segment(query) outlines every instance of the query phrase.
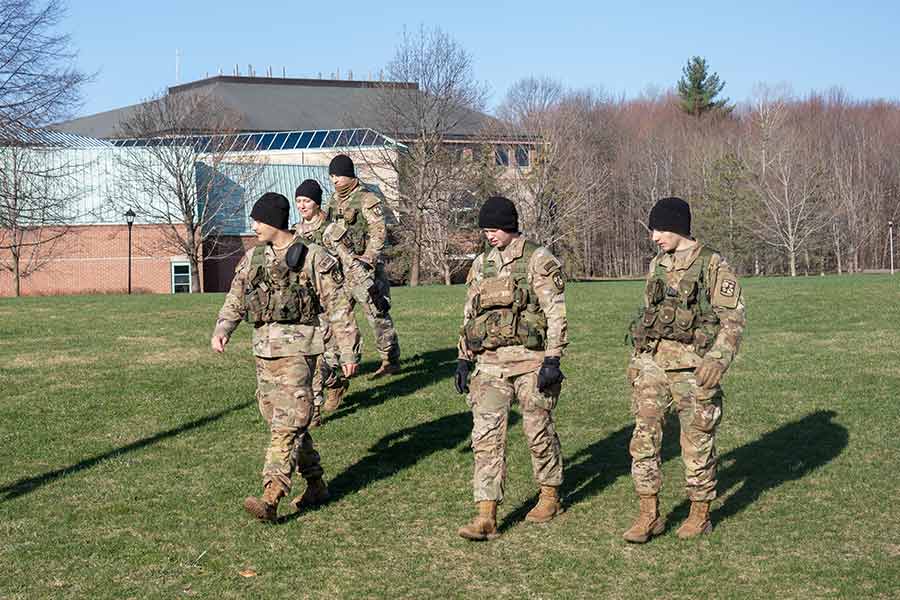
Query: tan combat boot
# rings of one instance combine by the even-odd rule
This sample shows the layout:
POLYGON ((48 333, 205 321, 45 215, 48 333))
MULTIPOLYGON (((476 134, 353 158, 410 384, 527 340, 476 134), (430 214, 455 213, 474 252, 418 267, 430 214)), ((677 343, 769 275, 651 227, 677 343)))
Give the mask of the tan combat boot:
POLYGON ((322 407, 325 412, 334 412, 341 405, 344 394, 349 386, 349 381, 344 380, 340 387, 330 388, 325 388, 325 401, 322 407))
POLYGON ((252 515, 260 520, 269 522, 274 521, 277 515, 277 507, 280 500, 284 495, 284 491, 277 485, 271 483, 266 486, 262 497, 247 497, 244 502, 244 508, 252 515))
POLYGON ((665 528, 664 520, 660 517, 658 507, 658 498, 655 494, 651 496, 640 496, 640 511, 638 516, 631 528, 624 532, 623 537, 626 541, 633 543, 645 543, 653 536, 661 534, 665 528))
POLYGON ((560 501, 559 502, 558 488, 554 486, 546 486, 542 485, 540 491, 538 502, 526 516, 524 520, 535 523, 543 523, 549 521, 562 512, 560 501))
POLYGON ((676 532, 677 536, 682 539, 688 539, 702 535, 711 532, 712 526, 709 515, 710 502, 699 502, 695 501, 691 503, 690 512, 688 518, 676 532))
POLYGON ((394 375, 400 373, 400 367, 399 362, 391 361, 383 361, 378 369, 370 378, 370 380, 375 380, 390 375, 394 375))
POLYGON ((478 515, 468 524, 462 527, 458 530, 458 534, 465 539, 477 541, 494 539, 499 536, 496 526, 496 514, 497 502, 488 500, 486 501, 480 501, 477 503, 478 515))
POLYGON ((330 493, 326 483, 323 478, 319 477, 307 481, 307 486, 303 494, 293 499, 290 503, 296 510, 300 510, 305 507, 310 507, 324 503, 330 499, 330 493))

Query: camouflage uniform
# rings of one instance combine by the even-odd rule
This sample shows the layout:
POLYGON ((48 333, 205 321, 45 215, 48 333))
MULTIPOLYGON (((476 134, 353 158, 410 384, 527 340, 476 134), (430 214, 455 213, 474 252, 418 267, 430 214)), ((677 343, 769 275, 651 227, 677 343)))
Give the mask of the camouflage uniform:
POLYGON ((380 257, 385 246, 387 231, 382 197, 374 190, 359 181, 357 186, 344 196, 334 191, 329 206, 329 215, 333 221, 323 232, 323 244, 340 258, 347 279, 352 305, 358 302, 363 305, 367 320, 372 328, 376 342, 376 346, 383 363, 398 363, 400 354, 399 343, 393 321, 388 311, 380 312, 374 305, 368 291, 374 282, 378 294, 390 302, 390 286, 380 257))
MULTIPOLYGON (((292 473, 295 469, 307 480, 323 476, 319 458, 307 429, 312 414, 313 400, 311 381, 316 359, 325 350, 321 322, 326 318, 342 355, 349 362, 358 362, 359 332, 341 285, 342 280, 337 260, 318 245, 311 244, 300 274, 301 281, 310 283, 323 310, 313 324, 274 322, 255 323, 252 343, 255 356, 258 385, 256 393, 260 411, 270 427, 271 436, 263 471, 263 486, 274 483, 286 493, 290 490, 292 473)), ((255 248, 250 249, 238 264, 230 290, 219 313, 214 334, 229 337, 247 313, 246 296, 255 248)), ((283 252, 266 245, 264 252, 264 267, 270 272, 286 269, 283 252)))
POLYGON ((459 341, 459 358, 476 362, 469 386, 468 402, 473 414, 472 446, 474 457, 474 471, 473 484, 475 501, 503 501, 506 473, 506 452, 508 417, 511 405, 518 400, 523 416, 523 427, 532 457, 533 476, 540 485, 557 487, 562 483, 563 469, 560 442, 556 431, 552 412, 557 403, 560 390, 558 384, 545 395, 537 389, 538 374, 545 356, 560 357, 567 343, 567 323, 564 293, 565 282, 561 264, 546 248, 527 243, 523 237, 517 237, 502 251, 495 248, 475 259, 467 277, 468 294, 464 310, 463 332, 459 341), (474 327, 483 299, 485 281, 512 277, 517 270, 524 273, 537 302, 534 314, 543 319, 543 349, 529 349, 522 343, 475 351, 471 339, 467 339, 467 327, 474 327), (486 270, 501 277, 485 277, 486 270))
MULTIPOLYGON (((332 333, 327 319, 323 319, 321 323, 321 333, 325 348, 323 353, 316 356, 313 374, 312 387, 315 405, 319 407, 324 403, 324 388, 338 389, 346 386, 347 382, 340 367, 342 363, 352 362, 353 358, 360 355, 359 342, 355 347, 352 356, 342 356, 335 337, 332 333)), ((326 213, 321 212, 318 216, 310 221, 302 220, 294 226, 295 234, 308 243, 313 243, 322 246, 324 231, 329 223, 326 213)), ((341 284, 345 295, 349 296, 346 286, 346 279, 341 284)), ((348 310, 352 316, 352 304, 348 310)))
MULTIPOLYGON (((642 497, 657 495, 661 485, 660 458, 663 422, 670 406, 678 414, 680 425, 680 441, 685 472, 687 496, 694 502, 708 502, 716 498, 716 460, 715 434, 722 415, 722 391, 718 385, 708 389, 696 385, 695 371, 704 359, 714 359, 727 369, 737 352, 745 323, 745 307, 740 285, 732 270, 722 256, 698 243, 688 249, 672 253, 660 253, 651 263, 644 305, 636 323, 647 313, 646 321, 663 319, 661 311, 655 318, 647 308, 661 300, 657 297, 654 302, 652 285, 658 276, 665 282, 659 286, 663 294, 675 299, 679 289, 687 290, 690 286, 678 286, 691 280, 698 280, 697 297, 708 304, 718 321, 713 330, 704 333, 702 323, 695 320, 693 327, 684 328, 695 337, 691 343, 672 339, 636 340, 636 349, 630 362, 628 377, 632 386, 632 410, 636 424, 630 444, 632 475, 636 491, 642 497)), ((666 321, 691 320, 687 313, 674 312, 666 321)))

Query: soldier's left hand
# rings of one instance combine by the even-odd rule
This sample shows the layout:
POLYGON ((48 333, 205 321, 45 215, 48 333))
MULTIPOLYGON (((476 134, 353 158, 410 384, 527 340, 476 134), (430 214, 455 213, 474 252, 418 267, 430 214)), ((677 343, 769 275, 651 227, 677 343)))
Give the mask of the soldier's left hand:
POLYGON ((353 377, 357 373, 359 364, 355 363, 345 363, 341 365, 341 366, 344 377, 349 378, 353 377))
POLYGON ((565 377, 560 369, 560 357, 545 357, 542 365, 538 374, 538 389, 541 393, 545 393, 549 389, 554 386, 561 384, 565 377))
POLYGON ((710 358, 704 358, 700 365, 696 370, 695 375, 696 381, 698 386, 705 389, 711 389, 719 384, 726 369, 725 365, 716 359, 710 358))

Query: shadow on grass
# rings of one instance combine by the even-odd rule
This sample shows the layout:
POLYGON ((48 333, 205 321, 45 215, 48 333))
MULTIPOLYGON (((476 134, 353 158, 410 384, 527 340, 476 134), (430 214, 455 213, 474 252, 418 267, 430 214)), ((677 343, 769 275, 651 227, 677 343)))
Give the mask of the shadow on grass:
MULTIPOLYGON (((359 491, 371 484, 394 476, 436 452, 452 450, 469 440, 472 424, 472 417, 470 411, 463 411, 394 432, 383 437, 370 447, 366 456, 329 480, 328 485, 331 495, 331 503, 359 491)), ((292 513, 279 520, 285 522, 298 518, 301 513, 292 513)), ((511 416, 511 422, 518 417, 511 416)))
POLYGON ((207 425, 224 417, 229 414, 243 409, 255 403, 254 401, 248 401, 222 410, 183 424, 179 426, 142 439, 132 443, 86 459, 72 465, 51 471, 32 477, 21 479, 0 488, 0 502, 9 501, 29 493, 42 486, 53 482, 59 479, 96 466, 104 461, 150 446, 164 440, 207 425))
MULTIPOLYGON (((564 480, 560 491, 563 507, 568 508, 594 496, 623 476, 630 476, 631 460, 628 449, 634 425, 628 425, 617 430, 603 439, 592 444, 563 459, 564 471, 564 480)), ((670 414, 664 424, 663 442, 660 459, 664 462, 678 456, 680 452, 677 420, 670 414)), ((522 521, 537 501, 539 495, 535 493, 505 517, 499 526, 500 531, 504 531, 522 521)), ((566 439, 561 439, 563 447, 566 439)))
MULTIPOLYGON (((353 392, 344 398, 343 408, 325 418, 325 423, 351 415, 361 409, 377 406, 390 399, 409 395, 440 380, 452 378, 455 372, 457 353, 457 348, 445 348, 415 355, 402 361, 400 374, 386 378, 370 388, 353 392)), ((351 390, 355 387, 351 381, 351 390)))
MULTIPOLYGON (((722 495, 741 484, 740 489, 726 499, 712 515, 713 522, 726 520, 742 511, 757 500, 761 494, 786 482, 799 479, 836 458, 848 446, 849 434, 845 427, 832 421, 838 414, 833 411, 817 411, 767 433, 755 441, 730 451, 719 458, 720 464, 730 464, 719 472, 718 494, 722 495)), ((689 510, 689 503, 686 499, 668 515, 667 520, 677 521, 685 518, 689 510)))

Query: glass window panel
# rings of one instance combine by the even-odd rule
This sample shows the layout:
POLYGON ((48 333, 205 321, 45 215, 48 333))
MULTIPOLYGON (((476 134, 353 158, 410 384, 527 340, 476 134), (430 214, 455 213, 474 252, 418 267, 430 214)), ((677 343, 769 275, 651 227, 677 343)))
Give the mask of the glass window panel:
POLYGON ((353 146, 360 146, 365 136, 366 130, 358 129, 353 131, 350 141, 348 145, 353 146))
POLYGON ((297 149, 304 149, 308 147, 315 133, 310 131, 302 132, 301 137, 296 146, 297 149))
POLYGON ((380 146, 385 144, 385 138, 379 134, 374 134, 372 138, 369 141, 369 145, 374 146, 380 146))
POLYGON ((519 145, 515 150, 515 158, 517 166, 523 167, 527 167, 529 164, 529 156, 527 147, 519 145))
POLYGON ((317 131, 314 135, 308 148, 318 148, 322 147, 322 143, 328 133, 325 131, 317 131))
POLYGON ((509 166, 509 154, 507 148, 500 146, 495 147, 495 152, 496 164, 499 166, 509 166))
POLYGON ((190 293, 190 285, 188 284, 178 284, 174 286, 174 293, 190 293))
POLYGON ((341 130, 338 135, 335 145, 342 147, 351 146, 350 141, 354 130, 341 130))
POLYGON ((173 274, 178 275, 189 274, 189 265, 181 265, 177 264, 173 266, 173 274))
POLYGON ((258 150, 261 140, 263 136, 258 134, 255 134, 250 136, 247 147, 244 149, 247 151, 251 151, 258 150))
POLYGON ((257 150, 268 150, 270 146, 276 135, 271 133, 263 135, 257 150))
POLYGON ((270 148, 272 150, 280 150, 284 144, 286 139, 287 139, 288 135, 287 133, 281 133, 276 135, 274 140, 270 148))
POLYGON ((330 148, 335 146, 338 138, 339 132, 333 130, 328 132, 326 137, 322 145, 323 148, 330 148))
POLYGON ((371 140, 374 135, 374 131, 373 133, 370 129, 365 131, 365 136, 363 140, 360 144, 361 145, 369 145, 371 140))
POLYGON ((297 143, 301 136, 301 132, 292 132, 288 137, 284 144, 283 149, 292 149, 296 148, 297 143))

